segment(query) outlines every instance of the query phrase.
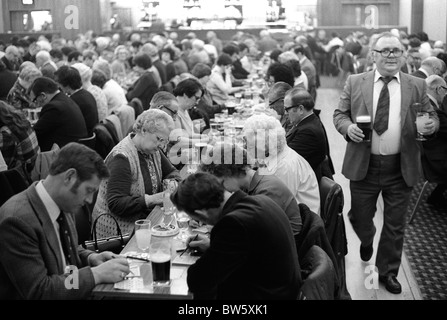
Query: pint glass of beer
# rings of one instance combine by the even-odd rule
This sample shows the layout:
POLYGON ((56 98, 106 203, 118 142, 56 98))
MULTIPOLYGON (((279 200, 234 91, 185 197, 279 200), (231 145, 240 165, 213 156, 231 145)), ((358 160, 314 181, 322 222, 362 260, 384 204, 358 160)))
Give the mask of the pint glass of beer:
POLYGON ((171 237, 167 237, 165 238, 156 238, 151 242, 150 249, 150 256, 152 272, 153 282, 153 286, 170 286, 170 276, 172 249, 172 244, 171 237))
POLYGON ((367 115, 362 115, 364 116, 357 116, 356 120, 358 128, 360 128, 365 136, 363 140, 365 142, 370 142, 371 140, 371 131, 372 133, 371 124, 371 116, 367 115))

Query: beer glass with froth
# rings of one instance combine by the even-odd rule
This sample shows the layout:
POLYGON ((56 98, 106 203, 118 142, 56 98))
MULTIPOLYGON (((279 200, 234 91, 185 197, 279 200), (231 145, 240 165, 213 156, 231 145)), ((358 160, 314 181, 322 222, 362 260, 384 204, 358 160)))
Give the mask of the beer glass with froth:
POLYGON ((150 256, 152 272, 153 282, 153 286, 170 286, 170 274, 172 250, 172 240, 169 236, 165 238, 156 238, 151 242, 150 251, 150 256))
POLYGON ((371 131, 372 133, 371 124, 371 116, 367 115, 362 115, 364 116, 357 116, 356 120, 358 128, 362 130, 365 137, 363 139, 364 142, 370 142, 371 140, 371 131))

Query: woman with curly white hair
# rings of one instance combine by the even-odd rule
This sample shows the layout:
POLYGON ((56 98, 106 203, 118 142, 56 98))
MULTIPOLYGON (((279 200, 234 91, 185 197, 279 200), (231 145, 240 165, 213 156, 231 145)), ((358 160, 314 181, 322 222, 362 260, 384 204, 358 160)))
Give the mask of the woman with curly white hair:
POLYGON ((128 60, 130 56, 129 50, 123 45, 118 45, 114 51, 114 59, 111 65, 113 77, 118 83, 124 82, 127 75, 132 71, 131 66, 128 60))
POLYGON ((93 73, 92 69, 83 63, 77 63, 71 66, 78 70, 81 76, 83 90, 84 89, 88 91, 93 95, 97 104, 98 114, 98 119, 100 122, 105 119, 108 115, 108 111, 107 98, 105 94, 102 89, 95 85, 93 85, 91 81, 93 73))
MULTIPOLYGON (((101 182, 95 206, 92 215, 93 219, 104 213, 109 213, 116 218, 123 233, 132 232, 136 220, 146 218, 155 206, 163 203, 163 179, 172 178, 180 181, 180 174, 160 150, 166 146, 170 133, 174 128, 174 123, 171 117, 163 111, 155 109, 151 109, 142 113, 137 119, 133 127, 133 132, 112 149, 105 161, 110 173, 110 178, 101 182)), ((98 237, 104 237, 116 235, 115 222, 111 217, 105 216, 97 221, 97 231, 98 237)))
POLYGON ((251 157, 255 157, 260 165, 259 172, 262 175, 275 175, 284 182, 295 196, 298 202, 305 204, 316 214, 320 214, 320 199, 318 182, 315 174, 312 168, 304 158, 287 146, 286 139, 286 133, 279 120, 272 116, 262 114, 252 116, 245 122, 243 132, 246 139, 247 151, 251 157))

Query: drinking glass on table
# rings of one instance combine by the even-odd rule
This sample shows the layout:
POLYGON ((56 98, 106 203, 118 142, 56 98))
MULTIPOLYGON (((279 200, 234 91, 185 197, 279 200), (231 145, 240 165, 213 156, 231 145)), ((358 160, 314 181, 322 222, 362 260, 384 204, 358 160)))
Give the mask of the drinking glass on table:
POLYGON ((172 251, 172 241, 168 238, 158 238, 152 242, 150 248, 150 252, 153 282, 153 286, 170 286, 170 274, 172 251))
POLYGON ((151 221, 146 219, 141 219, 143 220, 137 220, 135 223, 135 234, 138 248, 142 250, 143 252, 141 256, 146 259, 148 258, 148 254, 146 251, 150 248, 151 238, 151 221))
POLYGON ((427 131, 425 128, 426 124, 430 121, 430 117, 428 112, 423 110, 422 106, 420 103, 416 103, 412 105, 416 110, 416 119, 417 135, 416 140, 419 141, 427 141, 427 140, 424 136, 424 135, 427 131))
POLYGON ((161 226, 165 228, 169 228, 170 223, 171 225, 172 217, 175 211, 175 207, 170 199, 170 195, 175 192, 178 186, 178 182, 174 179, 164 179, 163 182, 163 210, 164 218, 162 222, 161 226))
POLYGON ((188 237, 187 233, 185 232, 188 230, 189 226, 190 219, 189 215, 182 211, 178 211, 176 221, 177 219, 177 224, 180 230, 180 235, 179 233, 178 239, 182 241, 183 242, 185 242, 188 237))

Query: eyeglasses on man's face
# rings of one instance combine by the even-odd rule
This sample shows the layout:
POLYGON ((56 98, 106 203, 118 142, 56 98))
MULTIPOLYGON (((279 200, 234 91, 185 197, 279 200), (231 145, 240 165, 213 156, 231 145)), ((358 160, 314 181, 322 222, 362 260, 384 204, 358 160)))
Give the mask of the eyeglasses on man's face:
POLYGON ((37 103, 37 99, 44 94, 42 93, 40 93, 36 95, 32 101, 32 103, 35 103, 33 104, 37 103))
POLYGON ((285 98, 282 97, 278 98, 275 100, 271 102, 269 102, 269 107, 271 107, 275 104, 280 101, 284 101, 284 99, 285 98))
POLYGON ((290 112, 288 111, 294 108, 301 106, 299 105, 292 105, 294 106, 286 107, 285 105, 285 109, 284 109, 286 114, 287 114, 290 112))
POLYGON ((392 54, 397 58, 401 57, 403 54, 403 50, 402 50, 398 48, 391 49, 387 48, 380 50, 372 50, 379 53, 380 53, 382 57, 387 58, 392 54))
POLYGON ((158 108, 159 110, 163 109, 163 108, 167 110, 171 113, 171 117, 175 120, 176 119, 178 115, 178 111, 174 110, 173 110, 170 108, 164 105, 160 105, 158 108))

